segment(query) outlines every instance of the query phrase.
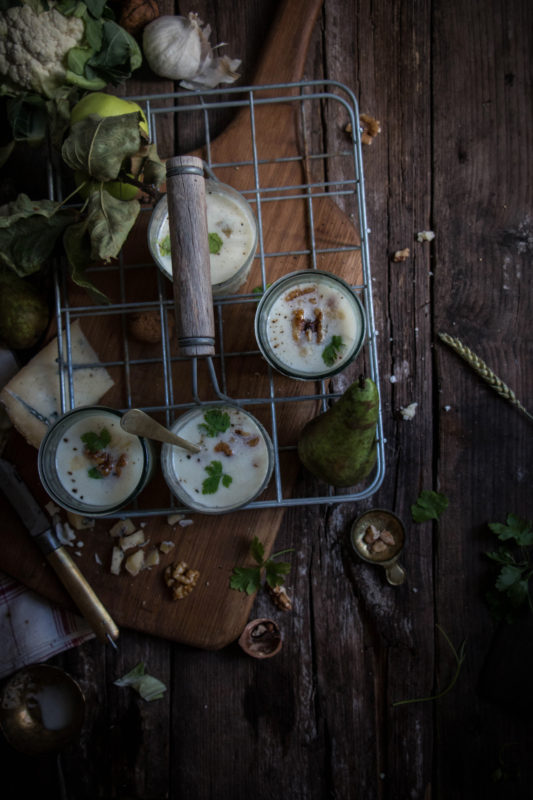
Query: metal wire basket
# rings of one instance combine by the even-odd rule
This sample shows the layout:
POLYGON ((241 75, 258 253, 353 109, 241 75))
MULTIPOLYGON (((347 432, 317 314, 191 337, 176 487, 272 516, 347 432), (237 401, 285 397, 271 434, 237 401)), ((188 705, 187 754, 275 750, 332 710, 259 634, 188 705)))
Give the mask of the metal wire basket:
MULTIPOLYGON (((362 355, 367 375, 379 386, 379 375, 371 281, 358 105, 353 93, 344 85, 329 80, 205 91, 199 94, 187 92, 129 97, 146 110, 152 140, 158 145, 162 120, 172 114, 178 126, 181 115, 194 115, 202 133, 207 169, 215 175, 222 170, 248 170, 250 185, 241 192, 254 207, 258 222, 259 242, 256 257, 260 271, 259 292, 269 284, 270 265, 275 259, 305 256, 311 269, 330 254, 359 250, 363 280, 354 287, 366 312, 367 334, 362 355), (256 146, 256 111, 262 106, 272 107, 279 103, 291 105, 299 119, 301 135, 300 153, 263 158, 256 146), (296 198, 305 203, 308 213, 308 237, 304 248, 273 251, 263 233, 263 209, 274 204, 282 215, 284 203, 296 198), (212 152, 212 122, 218 113, 244 109, 249 112, 251 150, 241 159, 217 164, 212 152), (343 207, 357 231, 357 244, 329 242, 326 247, 317 239, 313 216, 313 203, 320 197, 327 197, 343 207), (343 147, 330 153, 316 134, 316 120, 321 120, 325 106, 344 124, 343 147), (298 161, 303 166, 304 181, 281 185, 266 185, 262 178, 267 165, 298 161)), ((61 411, 76 404, 73 377, 76 367, 71 358, 68 331, 73 319, 113 318, 120 333, 120 357, 102 358, 101 365, 113 370, 123 388, 123 410, 136 407, 161 417, 166 425, 197 401, 198 393, 196 369, 192 374, 190 399, 177 392, 174 368, 181 358, 175 355, 166 323, 174 308, 168 292, 169 281, 148 258, 132 265, 122 254, 115 264, 94 267, 94 275, 112 274, 116 290, 109 304, 100 306, 72 299, 64 270, 58 268, 56 282, 56 312, 58 329, 67 331, 66 346, 58 336, 58 350, 61 411), (126 331, 128 313, 158 309, 163 329, 157 351, 144 356, 133 350, 126 331), (153 296, 130 297, 127 290, 130 271, 149 268, 155 276, 157 288, 153 296), (132 376, 138 368, 161 375, 159 397, 138 397, 132 376)), ((280 458, 297 459, 295 441, 287 442, 280 437, 279 412, 289 404, 318 402, 323 410, 342 393, 321 381, 316 384, 298 383, 298 391, 289 395, 279 394, 279 376, 268 367, 268 389, 260 396, 235 398, 242 406, 265 407, 276 456, 271 491, 246 507, 261 508, 358 501, 373 495, 383 482, 385 467, 381 409, 377 426, 377 465, 366 483, 349 491, 323 486, 315 496, 299 496, 293 485, 285 489, 280 458)), ((218 334, 217 355, 222 391, 227 391, 227 372, 248 357, 260 358, 259 349, 226 349, 223 322, 228 313, 257 304, 256 291, 214 299, 218 334)), ((170 492, 157 491, 153 498, 147 488, 142 504, 126 511, 129 516, 168 514, 180 510, 170 492)), ((57 171, 51 170, 49 178, 51 199, 61 199, 62 191, 57 171)), ((148 216, 152 209, 149 205, 140 212, 148 216)))

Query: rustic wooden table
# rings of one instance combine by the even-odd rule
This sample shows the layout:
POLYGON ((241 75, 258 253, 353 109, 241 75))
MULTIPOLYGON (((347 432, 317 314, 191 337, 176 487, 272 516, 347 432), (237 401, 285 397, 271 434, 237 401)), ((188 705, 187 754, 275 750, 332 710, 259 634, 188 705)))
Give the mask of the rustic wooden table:
MULTIPOLYGON (((504 522, 509 512, 531 520, 532 422, 479 378, 437 335, 444 330, 474 350, 529 408, 533 410, 530 261, 533 253, 531 64, 533 11, 527 0, 417 3, 326 0, 313 32, 303 77, 336 80, 352 88, 363 111, 380 120, 381 131, 363 151, 385 436, 386 478, 378 493, 363 502, 288 509, 276 545, 294 549, 287 587, 294 601, 291 613, 276 611, 265 593, 256 597, 252 617, 274 616, 283 629, 283 649, 273 660, 250 660, 235 643, 218 651, 203 651, 123 629, 117 653, 94 640, 51 660, 78 679, 87 697, 87 715, 81 738, 62 753, 68 798, 296 798, 531 798, 533 628, 529 611, 512 624, 494 622, 484 598, 497 573, 485 553, 497 547, 488 522, 504 522), (350 523, 372 506, 390 509, 403 519, 408 534, 403 560, 409 578, 400 588, 387 585, 381 570, 354 559, 347 540, 350 523), (113 686, 113 680, 140 661, 169 687, 163 700, 146 704, 136 693, 113 686), (423 489, 444 492, 450 503, 438 522, 414 523, 409 510, 423 489), (416 700, 437 695, 450 686, 458 665, 447 640, 465 656, 455 684, 437 700, 416 700), (415 418, 406 421, 398 411, 417 402, 415 418), (408 246, 408 260, 394 263, 391 254, 408 246), (418 231, 435 231, 434 241, 417 242, 418 231)), ((243 59, 241 84, 252 82, 261 47, 281 5, 274 0, 228 3, 198 2, 194 8, 213 28, 212 40, 228 42, 227 52, 243 59)), ((31 760, 13 752, 1 742, 3 798, 38 792, 57 796, 54 758, 31 760)), ((168 89, 144 69, 123 89, 129 96, 168 89)), ((325 136, 333 146, 344 134, 337 119, 324 118, 325 136)), ((162 1, 162 10, 187 12, 188 6, 162 1)))

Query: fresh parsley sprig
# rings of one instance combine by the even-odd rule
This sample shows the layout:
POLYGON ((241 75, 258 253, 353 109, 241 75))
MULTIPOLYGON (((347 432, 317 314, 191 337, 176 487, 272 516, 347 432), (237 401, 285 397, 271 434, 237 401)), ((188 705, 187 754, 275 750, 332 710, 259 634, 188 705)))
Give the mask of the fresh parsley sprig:
POLYGON ((340 358, 341 352, 345 347, 341 336, 337 335, 333 335, 331 341, 324 349, 322 353, 322 358, 327 366, 333 366, 338 359, 340 358))
POLYGON ((219 234, 215 232, 208 233, 209 250, 210 254, 218 254, 223 246, 223 241, 219 234))
POLYGON ((98 434, 93 431, 89 431, 81 435, 81 439, 89 453, 96 453, 104 449, 111 441, 111 435, 105 426, 98 434))
POLYGON ((202 482, 202 494, 214 494, 218 489, 221 482, 224 487, 228 488, 233 480, 232 476, 223 472, 222 464, 219 460, 214 460, 204 468, 208 475, 208 477, 202 482))
POLYGON ((423 490, 420 494, 415 504, 411 505, 411 513, 414 522, 424 522, 433 519, 438 520, 441 514, 447 507, 449 502, 447 496, 441 493, 429 490, 423 490))
POLYGON ((293 548, 288 548, 273 554, 266 560, 264 546, 256 535, 251 543, 250 553, 258 565, 251 567, 234 567, 230 581, 230 588, 252 595, 260 588, 263 570, 264 570, 266 583, 272 588, 282 585, 285 577, 290 571, 291 565, 286 562, 277 562, 273 560, 288 552, 292 552, 293 548))
POLYGON ((215 437, 219 433, 224 433, 230 426, 230 417, 228 413, 222 411, 218 408, 208 409, 203 416, 204 422, 199 424, 198 427, 200 431, 210 437, 215 437))
POLYGON ((499 565, 498 573, 493 588, 487 593, 486 598, 492 613, 496 619, 511 622, 515 619, 520 609, 527 603, 533 613, 533 603, 528 584, 533 576, 533 564, 531 560, 531 547, 533 547, 533 522, 521 518, 514 514, 507 514, 506 523, 489 523, 488 527, 498 538, 500 545, 496 551, 487 552, 486 556, 499 565))

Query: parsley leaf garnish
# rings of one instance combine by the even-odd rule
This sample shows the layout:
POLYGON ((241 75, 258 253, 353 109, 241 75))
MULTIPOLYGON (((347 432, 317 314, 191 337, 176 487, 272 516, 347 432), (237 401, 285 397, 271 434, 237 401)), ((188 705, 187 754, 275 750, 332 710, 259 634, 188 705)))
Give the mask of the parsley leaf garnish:
POLYGON ((322 353, 322 358, 327 366, 333 366, 335 362, 340 356, 340 352, 345 346, 340 335, 333 335, 331 341, 324 349, 322 353))
POLYGON ((411 505, 411 513, 414 522, 424 522, 433 519, 438 520, 441 514, 447 507, 449 502, 447 497, 443 494, 435 491, 423 490, 420 495, 415 504, 411 505))
POLYGON ((208 233, 209 246, 209 250, 210 254, 218 254, 223 246, 223 241, 219 235, 215 232, 213 233, 208 233))
POLYGON ((104 427, 99 434, 92 431, 87 432, 81 435, 80 437, 86 448, 91 453, 96 453, 104 449, 111 441, 111 436, 108 430, 104 427))
POLYGON ((284 576, 290 572, 290 564, 286 562, 277 562, 273 560, 286 552, 291 552, 292 548, 275 553, 267 559, 264 558, 264 546, 256 535, 253 540, 250 547, 250 553, 257 563, 255 567, 235 567, 230 578, 230 588, 252 595, 260 588, 262 573, 264 569, 266 583, 272 588, 282 585, 284 576))
POLYGON ((159 249, 162 256, 169 256, 171 253, 171 249, 170 236, 168 233, 159 243, 159 249))
POLYGON ((205 467, 205 469, 209 477, 204 480, 202 484, 202 494, 213 494, 218 490, 220 482, 222 481, 223 486, 227 488, 232 482, 233 478, 227 474, 223 474, 222 465, 220 461, 215 460, 205 467))
POLYGON ((88 471, 88 476, 93 479, 103 479, 103 475, 97 467, 91 467, 88 471))
POLYGON ((219 433, 225 432, 230 427, 230 417, 227 412, 223 412, 219 408, 209 409, 203 416, 205 422, 198 425, 198 429, 210 437, 214 437, 219 433))
POLYGON ((492 614, 496 619, 511 622, 515 619, 520 608, 528 602, 533 611, 533 606, 529 591, 529 583, 533 575, 533 565, 530 559, 530 548, 533 544, 533 522, 523 519, 513 514, 507 514, 506 524, 498 523, 489 523, 488 527, 498 538, 501 543, 498 550, 486 553, 487 557, 500 566, 495 580, 494 587, 487 593, 486 598, 492 614))
POLYGON ((512 514, 508 514, 506 524, 496 523, 489 523, 489 529, 498 536, 501 541, 505 541, 513 538, 518 546, 533 546, 533 523, 527 520, 522 519, 516 515, 512 514))

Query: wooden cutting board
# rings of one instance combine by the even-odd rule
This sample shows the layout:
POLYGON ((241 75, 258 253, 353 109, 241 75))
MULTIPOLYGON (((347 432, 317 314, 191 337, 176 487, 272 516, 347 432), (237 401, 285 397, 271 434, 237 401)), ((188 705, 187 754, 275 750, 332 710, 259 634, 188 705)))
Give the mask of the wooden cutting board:
MULTIPOLYGON (((108 531, 115 520, 99 521, 92 532, 81 532, 73 551, 81 570, 118 624, 201 648, 219 649, 237 638, 248 620, 254 598, 229 588, 230 574, 236 565, 252 565, 248 549, 254 536, 258 536, 270 554, 283 518, 283 509, 279 507, 250 510, 215 517, 191 514, 192 525, 171 527, 163 516, 140 518, 152 546, 169 539, 175 542, 174 550, 162 558, 161 565, 134 576, 109 574, 112 541, 108 531), (195 590, 185 600, 173 601, 162 577, 164 565, 182 560, 201 573, 195 590)), ((317 0, 289 0, 283 3, 264 52, 254 84, 259 85, 300 80, 311 34, 322 3, 317 0)), ((300 154, 300 140, 294 104, 267 103, 254 108, 257 156, 264 165, 259 167, 261 189, 305 184, 300 161, 278 161, 300 154)), ((267 254, 294 251, 305 254, 265 259, 268 283, 288 272, 312 266, 305 251, 309 249, 309 217, 305 199, 285 199, 280 203, 261 203, 263 249, 267 254)), ((227 392, 233 398, 266 397, 269 385, 266 365, 258 355, 231 357, 231 353, 257 351, 253 331, 254 303, 236 306, 231 304, 221 306, 226 357, 227 392)), ((0 568, 55 602, 71 606, 69 598, 22 528, 15 514, 1 496, 3 521, 0 568)), ((116 384, 101 401, 116 408, 135 406, 148 409, 161 405, 165 379, 150 357, 159 346, 142 344, 128 340, 129 358, 136 364, 126 377, 121 367, 108 366, 116 384)), ((358 244, 358 231, 332 200, 323 197, 313 200, 315 248, 358 244)), ((122 359, 124 314, 87 315, 79 314, 83 330, 103 362, 110 365, 122 359)), ((212 144, 212 163, 230 163, 253 158, 249 109, 240 112, 226 130, 212 144)), ((127 286, 121 288, 113 273, 102 273, 97 284, 112 297, 125 303, 157 301, 156 268, 128 270, 127 286)), ((303 424, 319 411, 315 401, 281 404, 278 420, 280 444, 294 444, 303 424)), ((48 501, 37 479, 36 452, 14 433, 3 456, 15 462, 41 504, 48 501)), ((338 274, 353 284, 362 282, 359 251, 330 255, 318 266, 338 274)), ((149 262, 145 229, 150 214, 142 214, 125 250, 125 261, 132 264, 149 262)), ((176 360, 172 364, 174 402, 191 402, 190 363, 176 360)), ((218 178, 243 192, 255 188, 252 169, 227 167, 215 170, 218 178)), ((169 495, 159 473, 140 499, 141 508, 163 508, 169 495)), ((313 394, 315 386, 278 377, 274 380, 277 396, 313 394)), ((299 470, 295 454, 280 459, 284 496, 288 496, 299 470)), ((202 400, 212 399, 213 393, 206 371, 199 370, 199 393, 202 400)), ((257 258, 243 293, 262 283, 257 258)), ((269 411, 267 404, 249 409, 271 430, 269 411)), ((86 298, 72 291, 71 305, 86 303, 86 298)), ((263 497, 274 497, 272 485, 263 497)))

